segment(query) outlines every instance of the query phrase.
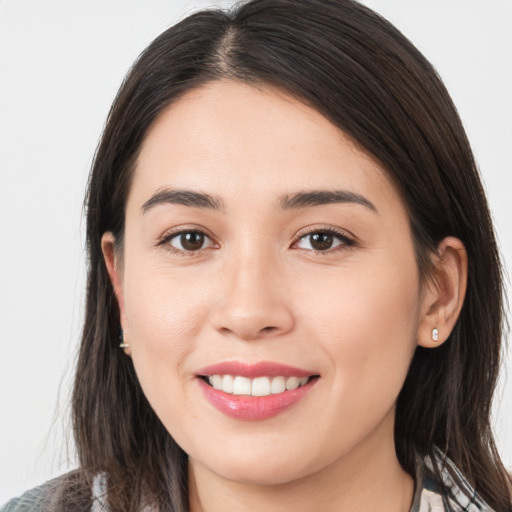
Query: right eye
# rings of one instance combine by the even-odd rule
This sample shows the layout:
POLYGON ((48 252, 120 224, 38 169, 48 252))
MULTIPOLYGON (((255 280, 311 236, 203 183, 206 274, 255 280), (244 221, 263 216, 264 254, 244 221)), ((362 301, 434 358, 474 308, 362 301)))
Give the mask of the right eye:
POLYGON ((188 231, 182 231, 171 235, 165 238, 164 242, 171 246, 175 250, 179 252, 196 252, 213 246, 213 241, 204 233, 200 231, 190 230, 188 231))

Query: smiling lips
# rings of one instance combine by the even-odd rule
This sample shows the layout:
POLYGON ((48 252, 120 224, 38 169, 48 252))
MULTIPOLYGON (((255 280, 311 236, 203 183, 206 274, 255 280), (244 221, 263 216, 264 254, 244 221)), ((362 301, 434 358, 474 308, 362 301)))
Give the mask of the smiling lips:
POLYGON ((272 417, 296 403, 304 397, 318 379, 318 375, 314 373, 284 365, 268 362, 261 362, 254 365, 250 365, 238 362, 226 362, 204 368, 198 372, 198 382, 207 400, 216 408, 223 413, 235 418, 254 421, 272 417))

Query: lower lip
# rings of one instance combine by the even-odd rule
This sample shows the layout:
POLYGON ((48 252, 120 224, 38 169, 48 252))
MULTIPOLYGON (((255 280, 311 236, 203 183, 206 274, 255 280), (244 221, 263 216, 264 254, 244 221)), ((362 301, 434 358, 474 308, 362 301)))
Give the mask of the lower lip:
POLYGON ((250 421, 255 421, 267 419, 275 416, 302 400, 315 384, 318 378, 311 379, 307 384, 296 389, 273 395, 258 397, 243 395, 234 395, 218 390, 207 384, 201 378, 197 378, 198 382, 207 400, 219 411, 227 415, 238 419, 250 421))

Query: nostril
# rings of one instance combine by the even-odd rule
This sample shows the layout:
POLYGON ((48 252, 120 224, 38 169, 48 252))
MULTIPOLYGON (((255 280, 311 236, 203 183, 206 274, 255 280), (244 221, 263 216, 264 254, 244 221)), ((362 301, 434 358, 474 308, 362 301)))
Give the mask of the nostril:
POLYGON ((293 327, 294 323, 292 313, 285 307, 277 307, 268 303, 261 305, 243 305, 231 303, 218 308, 212 317, 212 323, 216 330, 224 335, 233 335, 245 340, 254 340, 261 337, 264 338, 275 336, 281 333, 289 332, 293 327))

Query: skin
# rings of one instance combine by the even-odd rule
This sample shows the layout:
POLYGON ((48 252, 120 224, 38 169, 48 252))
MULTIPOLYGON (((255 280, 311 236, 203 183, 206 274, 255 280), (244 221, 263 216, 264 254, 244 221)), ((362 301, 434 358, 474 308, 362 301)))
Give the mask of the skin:
POLYGON ((103 236, 104 257, 118 298, 127 348, 146 396, 170 434, 189 455, 190 505, 191 511, 330 511, 409 511, 414 487, 413 479, 402 470, 395 455, 393 435, 395 404, 416 346, 434 347, 446 341, 462 306, 467 268, 466 254, 460 241, 449 237, 439 245, 439 256, 433 256, 434 272, 428 285, 421 286, 406 209, 382 166, 315 110, 272 87, 258 88, 221 80, 192 91, 162 112, 150 129, 140 153, 126 207, 126 231, 122 258, 115 250, 112 233, 103 236), (211 406, 200 391, 196 376, 199 368, 230 359, 247 362, 273 361, 313 371, 321 377, 304 399, 277 416, 261 421, 244 421, 228 417, 211 406), (284 209, 279 204, 281 197, 299 192, 343 190, 364 197, 374 208, 353 201, 284 209), (142 209, 154 195, 170 188, 206 193, 223 203, 218 210, 166 203, 142 209), (201 249, 185 252, 176 231, 203 231, 207 236, 201 249), (349 239, 333 237, 333 248, 315 252, 310 233, 333 229, 349 239), (440 330, 438 343, 431 341, 432 328, 440 330))

